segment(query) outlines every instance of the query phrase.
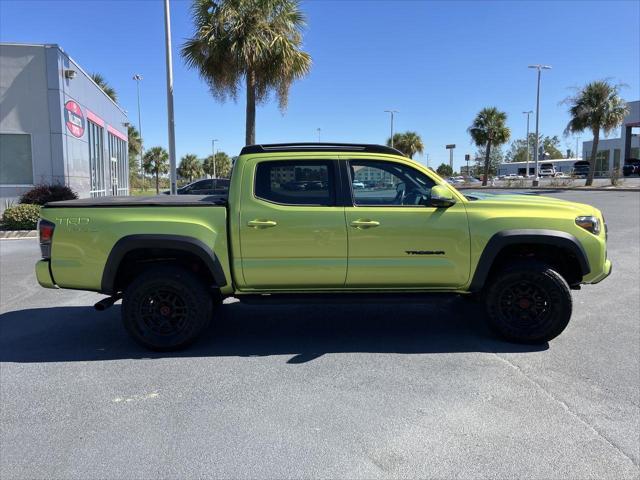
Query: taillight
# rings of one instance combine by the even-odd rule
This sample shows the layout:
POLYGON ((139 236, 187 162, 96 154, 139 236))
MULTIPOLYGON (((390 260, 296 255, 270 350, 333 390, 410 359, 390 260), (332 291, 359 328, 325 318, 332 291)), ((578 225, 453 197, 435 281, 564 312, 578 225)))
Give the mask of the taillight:
POLYGON ((41 251, 43 259, 49 259, 51 256, 51 244, 54 231, 55 227, 55 223, 42 219, 40 219, 38 223, 39 238, 41 251))

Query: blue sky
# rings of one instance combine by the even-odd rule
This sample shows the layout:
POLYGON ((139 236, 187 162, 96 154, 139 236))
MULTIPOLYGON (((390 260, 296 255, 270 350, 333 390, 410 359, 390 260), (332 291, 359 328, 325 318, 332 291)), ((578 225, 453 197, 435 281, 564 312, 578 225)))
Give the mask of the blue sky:
MULTIPOLYGON (((455 165, 462 165, 464 153, 476 153, 466 131, 478 109, 494 105, 507 112, 513 138, 525 137, 525 119, 521 112, 535 109, 536 72, 525 67, 532 63, 545 63, 554 67, 543 74, 541 105, 541 133, 561 136, 568 119, 562 100, 573 92, 571 88, 595 79, 608 78, 627 84, 622 95, 628 100, 640 99, 640 1, 536 2, 506 1, 444 2, 398 1, 334 1, 316 0, 301 3, 308 20, 304 46, 315 62, 310 75, 292 87, 288 109, 283 117, 273 100, 259 107, 257 117, 257 142, 316 141, 319 126, 323 141, 383 143, 389 135, 389 118, 384 109, 397 109, 396 131, 415 130, 422 136, 432 167, 448 160, 447 143, 456 143, 455 165)), ((131 121, 137 124, 135 83, 131 78, 134 73, 142 73, 142 124, 146 147, 167 144, 163 6, 162 0, 58 1, 0 0, 0 42, 59 43, 86 71, 102 73, 119 94, 119 102, 128 111, 131 121)), ((195 71, 187 69, 179 56, 179 47, 192 32, 188 0, 171 0, 175 88, 176 149, 178 158, 187 153, 210 154, 212 138, 220 139, 219 148, 234 156, 244 143, 244 95, 241 91, 238 101, 221 104, 214 100, 195 71)), ((575 148, 574 138, 562 138, 562 148, 575 148)))

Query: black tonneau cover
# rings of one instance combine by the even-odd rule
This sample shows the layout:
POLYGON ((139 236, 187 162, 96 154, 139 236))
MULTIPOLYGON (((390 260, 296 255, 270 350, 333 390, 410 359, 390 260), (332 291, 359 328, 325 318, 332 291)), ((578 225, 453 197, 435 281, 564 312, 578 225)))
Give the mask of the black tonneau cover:
POLYGON ((52 202, 47 203, 44 207, 59 208, 104 207, 112 208, 118 207, 162 206, 160 207, 175 206, 179 207, 192 206, 217 206, 226 205, 226 196, 218 195, 158 195, 154 196, 110 196, 52 202))

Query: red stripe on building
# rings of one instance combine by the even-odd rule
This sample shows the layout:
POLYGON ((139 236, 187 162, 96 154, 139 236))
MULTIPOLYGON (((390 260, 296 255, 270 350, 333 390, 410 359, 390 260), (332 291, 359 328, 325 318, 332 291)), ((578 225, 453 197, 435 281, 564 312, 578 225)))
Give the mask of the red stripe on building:
POLYGON ((108 132, 126 142, 128 141, 127 135, 124 134, 117 130, 111 126, 108 126, 107 128, 108 132))
POLYGON ((86 113, 87 119, 100 126, 100 127, 104 127, 105 126, 105 122, 99 117, 95 114, 89 110, 87 108, 86 113))

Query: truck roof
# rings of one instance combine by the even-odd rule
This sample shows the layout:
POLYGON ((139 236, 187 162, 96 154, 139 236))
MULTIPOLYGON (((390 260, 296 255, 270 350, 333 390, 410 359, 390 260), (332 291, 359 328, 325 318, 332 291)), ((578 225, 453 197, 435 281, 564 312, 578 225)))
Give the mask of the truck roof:
POLYGON ((307 143, 287 143, 247 145, 241 151, 239 155, 261 153, 288 152, 312 152, 316 151, 320 152, 354 152, 379 153, 404 156, 401 152, 391 147, 382 145, 370 144, 334 143, 309 142, 307 143))
POLYGON ((125 207, 148 206, 207 206, 226 205, 226 196, 214 195, 156 195, 154 196, 109 196, 89 198, 74 200, 67 200, 47 203, 43 207, 58 208, 102 207, 125 207))

